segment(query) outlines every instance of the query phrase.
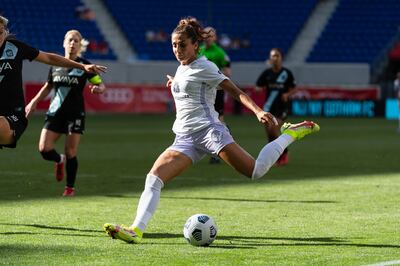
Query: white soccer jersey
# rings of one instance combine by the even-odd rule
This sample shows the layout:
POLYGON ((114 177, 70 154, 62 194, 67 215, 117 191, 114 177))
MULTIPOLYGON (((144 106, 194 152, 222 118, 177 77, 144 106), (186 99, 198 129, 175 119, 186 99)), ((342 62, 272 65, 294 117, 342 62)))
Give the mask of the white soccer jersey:
POLYGON ((195 132, 204 128, 213 123, 219 122, 218 115, 214 108, 214 105, 216 93, 216 88, 223 80, 228 79, 225 75, 221 73, 216 65, 202 56, 188 65, 180 65, 177 70, 171 88, 172 94, 174 98, 176 109, 176 119, 173 126, 173 131, 176 133, 185 134, 195 132))

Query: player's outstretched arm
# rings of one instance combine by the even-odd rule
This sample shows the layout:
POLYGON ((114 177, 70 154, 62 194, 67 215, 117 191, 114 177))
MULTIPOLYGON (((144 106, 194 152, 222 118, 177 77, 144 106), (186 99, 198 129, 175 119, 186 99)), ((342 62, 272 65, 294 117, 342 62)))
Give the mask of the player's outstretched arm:
POLYGON ((276 118, 270 113, 263 110, 245 93, 240 89, 231 81, 228 79, 223 80, 219 85, 222 89, 226 91, 234 98, 239 101, 250 110, 255 113, 258 119, 261 123, 268 124, 278 125, 276 118))
POLYGON ((107 69, 107 67, 99 65, 91 64, 82 64, 74 61, 53 53, 49 53, 40 51, 38 56, 34 59, 37 61, 50 65, 58 66, 62 67, 75 68, 83 70, 87 72, 99 74, 101 73, 105 73, 107 69))

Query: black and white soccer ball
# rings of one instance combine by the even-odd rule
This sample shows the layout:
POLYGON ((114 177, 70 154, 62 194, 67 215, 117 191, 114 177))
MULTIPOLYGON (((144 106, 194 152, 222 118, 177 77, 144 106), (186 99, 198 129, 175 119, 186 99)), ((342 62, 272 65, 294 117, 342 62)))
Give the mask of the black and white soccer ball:
POLYGON ((211 244, 216 238, 217 234, 217 226, 213 218, 208 215, 204 214, 195 214, 189 218, 186 222, 184 226, 183 231, 184 236, 188 243, 194 246, 207 246, 211 244))

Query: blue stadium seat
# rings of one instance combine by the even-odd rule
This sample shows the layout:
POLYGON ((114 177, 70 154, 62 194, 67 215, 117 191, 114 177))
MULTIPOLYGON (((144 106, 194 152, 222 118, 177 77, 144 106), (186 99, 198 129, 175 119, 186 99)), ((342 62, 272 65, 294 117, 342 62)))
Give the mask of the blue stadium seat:
POLYGON ((138 53, 139 59, 154 60, 175 60, 172 52, 169 35, 175 27, 181 17, 190 16, 196 17, 206 26, 212 26, 216 28, 219 35, 226 34, 232 39, 238 38, 242 40, 247 39, 250 43, 249 48, 227 49, 227 52, 233 61, 264 61, 271 47, 278 47, 287 52, 311 12, 316 4, 317 0, 304 0, 300 1, 286 0, 275 1, 270 0, 262 1, 255 0, 239 1, 196 1, 176 0, 173 5, 167 1, 158 0, 136 1, 114 0, 103 0, 125 34, 130 43, 138 53), (162 28, 168 35, 168 40, 164 42, 154 43, 146 41, 146 31, 157 31, 162 28))
MULTIPOLYGON (((65 50, 62 46, 62 41, 66 32, 71 29, 77 29, 82 33, 83 37, 89 40, 94 40, 98 42, 106 42, 105 38, 103 37, 94 21, 83 20, 76 17, 75 12, 75 8, 84 4, 79 0, 58 1, 48 0, 1 0, 0 13, 10 20, 9 26, 11 33, 15 34, 17 38, 41 50, 54 52, 63 55, 65 50)), ((116 56, 110 47, 107 53, 103 54, 87 52, 84 56, 89 59, 102 59, 115 60, 116 56)))
POLYGON ((344 0, 339 2, 338 6, 311 53, 307 59, 307 62, 354 62, 367 63, 371 64, 376 58, 387 46, 397 33, 400 22, 400 16, 398 15, 400 8, 400 1, 396 0, 344 0))

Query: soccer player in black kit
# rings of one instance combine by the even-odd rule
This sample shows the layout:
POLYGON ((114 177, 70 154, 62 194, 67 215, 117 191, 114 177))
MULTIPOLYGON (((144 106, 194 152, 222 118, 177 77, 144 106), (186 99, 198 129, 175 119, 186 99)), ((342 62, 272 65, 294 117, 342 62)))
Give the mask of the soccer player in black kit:
MULTIPOLYGON (((269 142, 270 142, 280 136, 280 128, 285 120, 287 118, 290 106, 290 96, 296 92, 296 83, 293 75, 291 71, 283 66, 283 54, 281 50, 277 48, 273 48, 270 50, 269 63, 271 67, 264 70, 258 78, 256 84, 258 90, 262 88, 266 89, 266 100, 263 108, 264 111, 272 113, 278 120, 278 125, 276 126, 272 124, 264 124, 266 132, 269 142)), ((276 163, 278 165, 282 166, 288 164, 288 151, 286 148, 285 150, 276 163)))
MULTIPOLYGON (((106 88, 98 74, 87 73, 79 69, 73 68, 51 67, 49 73, 47 81, 36 95, 25 108, 27 116, 35 110, 37 103, 43 99, 54 89, 55 93, 51 101, 46 117, 39 141, 39 151, 45 160, 56 162, 56 181, 62 181, 64 177, 64 164, 67 172, 66 185, 63 196, 74 196, 75 192, 74 189, 77 171, 78 167, 77 152, 81 136, 85 128, 85 113, 83 93, 87 79, 91 84, 91 92, 97 94, 103 93, 106 88), (61 136, 66 134, 64 154, 60 154, 54 149, 55 143, 61 136)), ((81 53, 85 50, 87 41, 83 39, 79 31, 75 30, 70 30, 65 34, 64 41, 65 57, 80 63, 89 64, 89 61, 81 57, 81 53)))
POLYGON ((65 58, 55 54, 43 52, 24 43, 14 38, 10 35, 7 27, 8 23, 8 19, 0 15, 0 148, 4 147, 15 148, 18 140, 26 129, 28 122, 25 116, 25 104, 22 77, 22 72, 23 60, 27 59, 31 61, 33 60, 52 65, 75 68, 88 72, 99 73, 105 71, 107 67, 95 65, 85 65, 65 58))

